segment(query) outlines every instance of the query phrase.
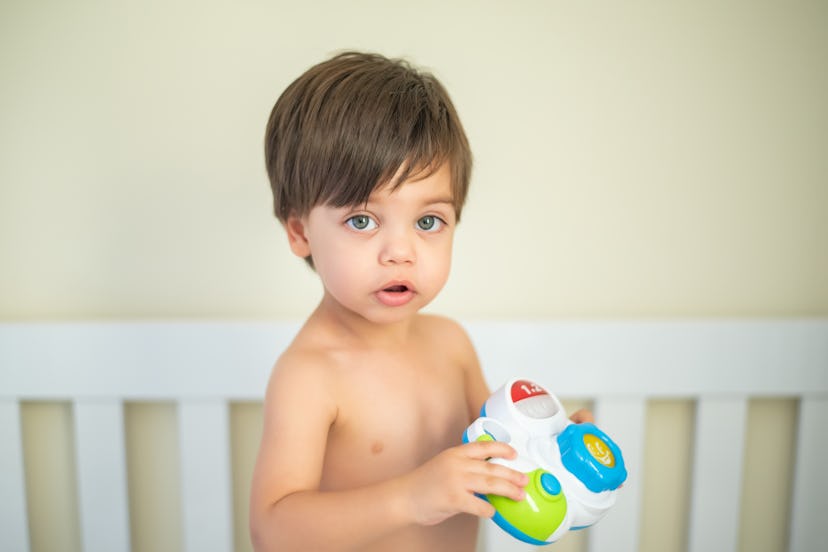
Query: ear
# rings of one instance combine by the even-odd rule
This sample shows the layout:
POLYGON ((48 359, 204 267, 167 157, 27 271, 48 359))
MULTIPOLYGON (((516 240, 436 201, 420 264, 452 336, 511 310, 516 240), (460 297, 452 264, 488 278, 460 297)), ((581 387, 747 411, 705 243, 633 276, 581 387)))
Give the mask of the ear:
POLYGON ((289 216, 284 225, 287 233, 290 247, 294 254, 302 258, 306 258, 310 256, 310 246, 305 231, 305 219, 292 215, 289 216))

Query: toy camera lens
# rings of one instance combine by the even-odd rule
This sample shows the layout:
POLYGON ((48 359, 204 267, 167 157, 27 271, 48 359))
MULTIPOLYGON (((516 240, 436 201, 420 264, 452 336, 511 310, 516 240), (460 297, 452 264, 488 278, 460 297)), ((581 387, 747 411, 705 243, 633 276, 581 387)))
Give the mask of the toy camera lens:
POLYGON ((565 468, 584 484, 589 490, 597 493, 618 488, 623 483, 627 476, 624 460, 620 450, 610 438, 591 423, 571 424, 557 436, 558 445, 561 453, 561 460, 565 468))

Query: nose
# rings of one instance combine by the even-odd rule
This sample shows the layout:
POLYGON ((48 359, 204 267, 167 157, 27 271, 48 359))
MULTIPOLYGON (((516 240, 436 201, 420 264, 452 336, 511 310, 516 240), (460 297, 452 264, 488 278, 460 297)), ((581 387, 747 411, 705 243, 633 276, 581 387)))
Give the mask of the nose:
POLYGON ((413 264, 416 260, 416 250, 414 242, 416 238, 412 234, 414 233, 403 229, 387 232, 384 238, 379 255, 379 262, 384 265, 407 264, 413 264))

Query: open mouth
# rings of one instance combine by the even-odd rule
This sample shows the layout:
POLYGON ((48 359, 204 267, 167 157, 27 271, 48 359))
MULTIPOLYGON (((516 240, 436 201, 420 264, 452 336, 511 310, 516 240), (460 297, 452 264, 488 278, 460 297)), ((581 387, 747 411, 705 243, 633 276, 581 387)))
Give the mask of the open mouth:
POLYGON ((402 293, 407 291, 410 289, 405 285, 394 285, 383 289, 383 291, 391 293, 402 293))
POLYGON ((404 305, 410 302, 415 297, 416 293, 415 289, 406 282, 388 282, 388 285, 377 292, 376 297, 384 305, 392 307, 396 307, 404 305))

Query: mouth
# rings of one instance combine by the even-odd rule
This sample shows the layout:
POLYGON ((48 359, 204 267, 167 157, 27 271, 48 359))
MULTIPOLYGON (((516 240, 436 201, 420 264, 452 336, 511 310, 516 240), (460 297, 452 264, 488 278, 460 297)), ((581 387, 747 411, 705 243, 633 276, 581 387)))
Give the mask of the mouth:
POLYGON ((411 301, 417 293, 412 285, 407 282, 390 282, 378 291, 376 294, 377 299, 383 304, 390 307, 395 307, 404 305, 411 301))

